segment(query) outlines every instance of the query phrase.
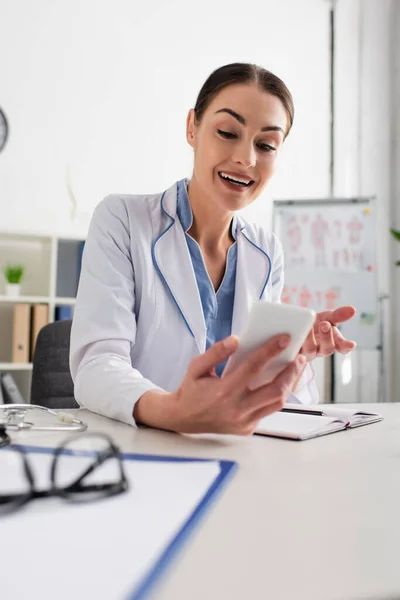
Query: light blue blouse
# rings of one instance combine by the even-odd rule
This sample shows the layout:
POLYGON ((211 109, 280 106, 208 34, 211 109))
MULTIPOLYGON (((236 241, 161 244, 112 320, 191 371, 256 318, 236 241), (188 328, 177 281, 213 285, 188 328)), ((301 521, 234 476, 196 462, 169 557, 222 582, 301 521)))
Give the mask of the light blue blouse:
MULTIPOLYGON (((235 288, 237 257, 237 245, 236 240, 228 250, 224 277, 217 291, 215 291, 207 271, 200 247, 196 241, 187 233, 193 223, 193 216, 187 192, 188 180, 182 180, 178 182, 177 203, 177 214, 185 233, 187 243, 195 274, 201 300, 206 328, 206 349, 216 342, 230 335, 231 333, 235 288)), ((235 216, 232 220, 231 230, 233 238, 237 239, 237 220, 235 216)), ((221 377, 226 361, 217 366, 216 373, 221 377)))

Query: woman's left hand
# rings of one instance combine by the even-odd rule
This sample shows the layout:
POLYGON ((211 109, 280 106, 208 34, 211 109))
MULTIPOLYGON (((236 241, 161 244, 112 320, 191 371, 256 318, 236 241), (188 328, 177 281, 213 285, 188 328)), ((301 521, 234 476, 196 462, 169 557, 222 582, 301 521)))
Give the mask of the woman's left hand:
POLYGON ((332 354, 336 351, 342 354, 346 354, 356 347, 356 343, 343 337, 336 326, 341 323, 348 321, 355 315, 356 311, 353 306, 344 306, 333 310, 325 311, 318 313, 313 328, 308 335, 300 353, 304 355, 309 362, 318 357, 328 356, 332 354))

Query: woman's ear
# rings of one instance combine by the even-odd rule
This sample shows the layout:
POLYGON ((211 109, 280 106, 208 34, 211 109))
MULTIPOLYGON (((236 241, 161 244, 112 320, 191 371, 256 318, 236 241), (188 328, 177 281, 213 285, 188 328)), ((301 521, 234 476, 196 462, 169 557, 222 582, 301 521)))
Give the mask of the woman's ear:
POLYGON ((196 143, 196 131, 197 127, 195 121, 195 113, 194 109, 190 109, 188 115, 187 114, 186 127, 186 135, 187 141, 192 148, 195 149, 196 143))

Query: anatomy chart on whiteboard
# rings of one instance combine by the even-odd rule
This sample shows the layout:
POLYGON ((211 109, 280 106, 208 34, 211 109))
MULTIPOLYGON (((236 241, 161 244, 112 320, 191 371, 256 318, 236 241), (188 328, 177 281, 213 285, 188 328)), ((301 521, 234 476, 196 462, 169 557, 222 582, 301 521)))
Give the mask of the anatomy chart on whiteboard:
POLYGON ((283 245, 285 261, 285 283, 282 295, 283 302, 314 308, 317 312, 352 303, 357 309, 356 318, 342 327, 343 333, 356 341, 361 348, 376 348, 379 343, 378 302, 376 244, 377 229, 376 212, 373 199, 351 200, 279 201, 274 202, 274 230, 283 245))

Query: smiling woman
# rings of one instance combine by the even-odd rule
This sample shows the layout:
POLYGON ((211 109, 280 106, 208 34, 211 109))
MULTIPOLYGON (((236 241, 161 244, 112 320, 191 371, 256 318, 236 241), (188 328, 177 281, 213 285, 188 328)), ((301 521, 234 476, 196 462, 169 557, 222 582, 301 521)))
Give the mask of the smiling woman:
POLYGON ((71 369, 78 403, 96 412, 135 425, 141 424, 181 432, 252 433, 261 418, 281 408, 286 401, 308 404, 319 401, 312 369, 307 363, 317 356, 350 351, 355 343, 342 339, 336 324, 353 317, 354 309, 347 307, 320 314, 299 356, 268 383, 255 390, 249 390, 249 381, 288 345, 288 336, 280 335, 268 341, 232 372, 221 378, 227 359, 237 350, 238 338, 254 301, 279 302, 283 285, 283 258, 281 245, 272 233, 239 217, 235 212, 255 201, 273 176, 282 145, 293 124, 294 108, 290 92, 279 78, 262 68, 251 64, 235 63, 214 71, 202 87, 195 105, 187 115, 186 139, 195 152, 192 178, 179 181, 163 193, 145 196, 115 195, 108 197, 95 209, 84 251, 82 269, 71 334, 71 369))

